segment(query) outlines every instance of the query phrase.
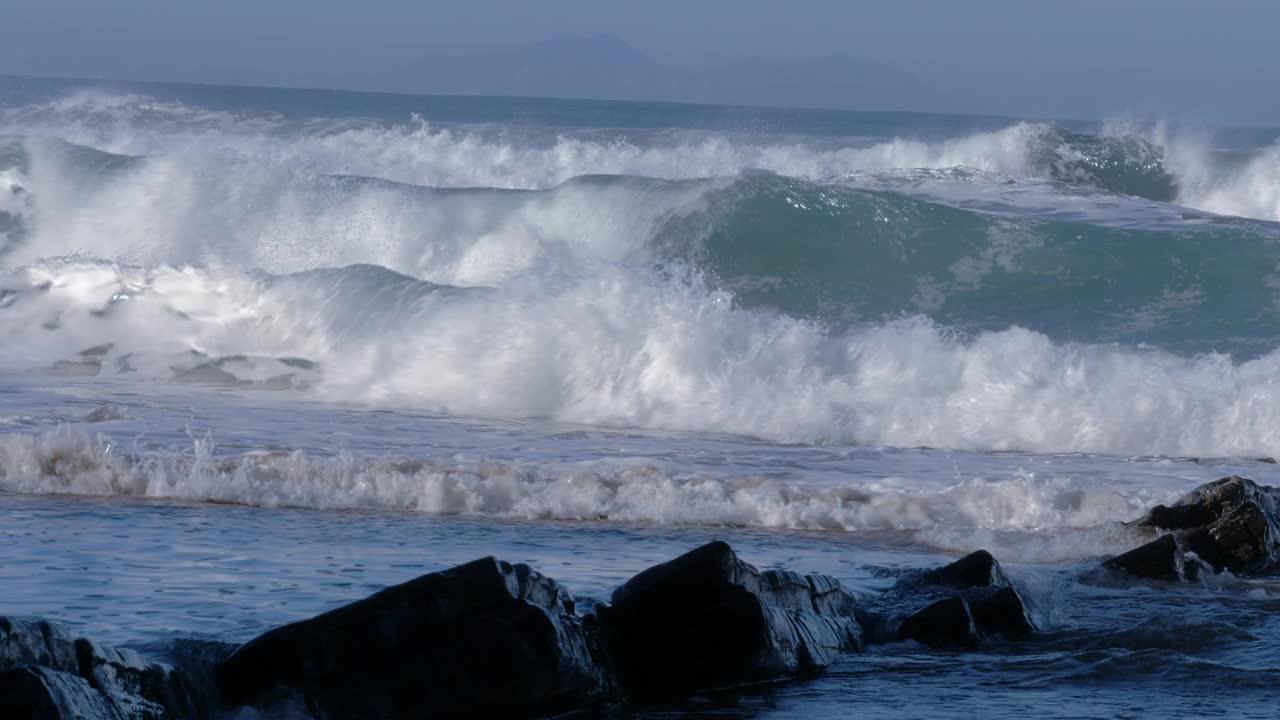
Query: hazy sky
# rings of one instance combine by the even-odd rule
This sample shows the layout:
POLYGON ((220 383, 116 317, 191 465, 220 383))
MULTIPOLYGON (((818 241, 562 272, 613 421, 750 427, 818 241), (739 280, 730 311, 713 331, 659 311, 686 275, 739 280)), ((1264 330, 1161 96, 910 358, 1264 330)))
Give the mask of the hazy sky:
POLYGON ((1280 120, 1280 97, 1280 74, 1280 0, 643 0, 362 0, 0 0, 0 73, 334 85, 436 51, 461 52, 522 44, 562 34, 613 33, 661 61, 687 63, 747 57, 790 58, 838 54, 895 64, 962 95, 984 91, 998 103, 1034 112, 1074 102, 1117 103, 1142 82, 1164 103, 1184 99, 1186 112, 1280 120))

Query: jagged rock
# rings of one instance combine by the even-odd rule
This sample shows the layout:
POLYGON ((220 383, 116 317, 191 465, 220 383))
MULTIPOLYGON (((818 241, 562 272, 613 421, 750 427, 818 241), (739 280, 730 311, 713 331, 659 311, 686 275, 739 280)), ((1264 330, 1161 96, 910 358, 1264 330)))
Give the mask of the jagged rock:
POLYGON ((179 673, 167 665, 146 662, 134 651, 103 646, 85 638, 75 639, 61 626, 45 621, 24 621, 0 616, 0 667, 12 692, 0 692, 0 717, 10 717, 31 707, 46 708, 30 717, 139 718, 201 718, 202 707, 179 673), (99 714, 81 712, 86 707, 99 714))
POLYGON ((1035 631, 1020 596, 1012 586, 997 587, 977 588, 933 603, 904 619, 897 631, 897 640, 913 640, 933 647, 975 649, 984 637, 1000 635, 1012 640, 1024 639, 1035 631))
POLYGON ((0 667, 5 669, 25 665, 39 665, 74 674, 79 672, 79 664, 75 647, 75 639, 61 626, 45 621, 26 621, 0 616, 0 667))
POLYGON ((1170 533, 1103 563, 1106 567, 1139 577, 1171 581, 1196 579, 1202 564, 1216 572, 1229 571, 1238 575, 1262 574, 1280 567, 1280 490, 1260 486, 1248 479, 1233 476, 1200 486, 1170 506, 1158 505, 1136 522, 1136 526, 1170 533))
POLYGON ((705 689, 790 677, 821 670, 842 653, 862 649, 861 629, 854 617, 856 599, 836 581, 826 576, 805 576, 783 571, 762 572, 740 560, 726 542, 713 542, 640 573, 612 593, 612 604, 598 609, 604 643, 623 689, 633 698, 674 697, 705 689))
POLYGON ((107 693, 123 693, 144 698, 162 707, 170 718, 196 718, 201 716, 201 704, 197 702, 184 678, 170 666, 157 663, 147 663, 137 652, 127 649, 117 649, 101 645, 91 640, 80 638, 75 641, 80 676, 86 679, 95 688, 107 693))
POLYGON ((314 714, 327 718, 520 717, 539 716, 589 705, 610 693, 610 680, 600 660, 592 626, 574 614, 574 601, 558 584, 523 565, 513 566, 490 557, 424 576, 308 620, 274 629, 242 646, 217 667, 217 680, 225 700, 232 704, 264 703, 299 695, 314 714))
MULTIPOLYGON (((960 594, 938 600, 902 620, 890 639, 904 640, 911 639, 934 647, 951 648, 974 648, 983 637, 1000 635, 1013 640, 1025 638, 1035 630, 1022 598, 995 558, 987 550, 979 550, 945 566, 904 578, 895 589, 900 594, 914 590, 937 598, 937 591, 930 588, 951 588, 963 590, 960 594)), ((887 635, 893 624, 886 619, 881 633, 887 635)))
POLYGON ((914 579, 916 584, 926 584, 963 589, 996 586, 1007 586, 1011 584, 998 562, 991 553, 984 549, 976 551, 946 566, 922 573, 914 579))
POLYGON ((7 720, 162 720, 167 717, 164 708, 138 697, 125 695, 116 696, 99 691, 83 678, 73 674, 38 665, 28 665, 0 671, 0 712, 7 720))

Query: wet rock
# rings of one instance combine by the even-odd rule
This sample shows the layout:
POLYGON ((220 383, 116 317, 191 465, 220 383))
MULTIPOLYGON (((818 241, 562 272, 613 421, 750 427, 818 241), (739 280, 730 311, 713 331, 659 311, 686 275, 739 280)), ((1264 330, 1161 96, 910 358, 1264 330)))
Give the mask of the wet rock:
POLYGON ((1183 567, 1184 561, 1181 550, 1173 535, 1165 535, 1153 541, 1104 562, 1104 566, 1137 577, 1168 581, 1172 582, 1184 579, 1183 567))
POLYGON ((0 717, 65 718, 203 718, 203 706, 189 688, 180 674, 167 665, 146 662, 134 651, 107 647, 84 638, 73 638, 63 627, 44 621, 30 622, 0 617, 0 687, 0 717))
POLYGON ((949 587, 959 589, 1012 585, 998 562, 988 550, 978 550, 944 567, 924 572, 912 579, 912 584, 922 584, 949 587))
POLYGON ((963 594, 963 598, 969 606, 976 626, 980 634, 986 637, 1000 635, 1011 640, 1021 640, 1031 635, 1035 630, 1021 595, 1011 586, 972 589, 963 594))
POLYGON ((1170 533, 1104 563, 1106 567, 1138 577, 1171 581, 1196 579, 1201 564, 1215 572, 1229 571, 1238 575, 1264 574, 1280 567, 1280 490, 1260 486, 1248 479, 1232 476, 1199 487, 1170 506, 1158 505, 1135 523, 1139 527, 1170 533))
POLYGON ((115 697, 101 692, 77 675, 37 665, 28 665, 0 671, 0 715, 10 720, 160 720, 167 717, 163 708, 136 697, 115 697))
POLYGON ((117 649, 101 645, 91 640, 80 638, 75 643, 80 676, 86 679, 95 688, 109 694, 121 694, 143 698, 162 707, 170 718, 196 718, 201 716, 201 703, 197 701, 185 679, 170 666, 157 663, 147 663, 137 652, 127 649, 117 649))
POLYGON ((760 571, 739 559, 727 543, 713 542, 640 573, 612 593, 612 603, 597 610, 605 645, 623 690, 632 698, 675 697, 700 690, 791 677, 821 670, 843 653, 862 649, 862 631, 854 615, 856 599, 836 581, 826 576, 807 576, 785 571, 760 571))
POLYGON ((955 649, 975 649, 984 638, 1000 635, 1011 640, 1025 639, 1035 631, 1021 597, 1011 586, 972 589, 963 593, 937 601, 902 620, 896 635, 897 640, 913 640, 932 647, 955 649))
POLYGON ((193 696, 201 700, 203 708, 221 708, 223 704, 216 682, 215 671, 219 664, 238 648, 237 644, 206 639, 183 638, 167 643, 161 651, 165 661, 171 663, 181 675, 193 696))
POLYGON ((913 640, 932 647, 969 649, 976 648, 980 639, 970 606, 962 596, 954 596, 933 603, 903 620, 897 634, 898 640, 913 640))
POLYGON ((75 648, 75 639, 61 626, 45 621, 26 621, 0 616, 0 668, 9 668, 25 665, 39 665, 66 672, 79 673, 79 663, 75 648))
POLYGON ((574 613, 574 601, 558 584, 526 567, 485 558, 438 573, 426 575, 311 619, 272 630, 237 649, 217 667, 217 683, 229 704, 267 704, 298 696, 316 716, 329 718, 534 717, 579 708, 606 698, 612 686, 599 656, 593 625, 574 613))
POLYGON ((926 597, 939 597, 939 588, 960 589, 961 593, 940 599, 901 620, 894 633, 891 621, 882 623, 883 630, 890 631, 888 639, 913 640, 938 648, 975 648, 983 638, 1000 635, 1013 640, 1024 639, 1036 630, 1022 598, 995 558, 987 550, 979 550, 945 566, 904 578, 894 590, 900 596, 910 593, 926 597))

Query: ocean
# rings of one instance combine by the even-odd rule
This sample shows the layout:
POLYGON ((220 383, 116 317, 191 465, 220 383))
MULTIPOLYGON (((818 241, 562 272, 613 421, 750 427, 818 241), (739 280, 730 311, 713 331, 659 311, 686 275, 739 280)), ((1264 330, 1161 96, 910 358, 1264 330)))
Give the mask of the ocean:
POLYGON ((1126 522, 1202 483, 1232 474, 1280 484, 1280 128, 1212 128, 1120 118, 1101 122, 537 99, 441 97, 0 77, 0 613, 59 620, 92 638, 161 655, 180 638, 242 641, 422 574, 486 555, 531 564, 581 597, 602 599, 633 574, 712 539, 725 539, 751 564, 830 574, 870 597, 910 570, 934 566, 981 547, 992 551, 1021 588, 1039 632, 1030 642, 992 642, 968 654, 898 642, 843 659, 821 677, 620 712, 627 717, 797 718, 1275 716, 1280 666, 1280 579, 1209 576, 1185 585, 1093 583, 1089 569, 1141 542, 1126 522))

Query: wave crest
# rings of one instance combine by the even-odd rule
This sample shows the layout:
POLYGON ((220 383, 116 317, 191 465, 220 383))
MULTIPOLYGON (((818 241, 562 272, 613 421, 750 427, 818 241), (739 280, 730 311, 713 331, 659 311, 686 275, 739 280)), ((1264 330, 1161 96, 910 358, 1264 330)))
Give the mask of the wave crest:
POLYGON ((724 477, 676 473, 642 462, 561 468, 487 461, 461 462, 416 458, 313 457, 299 451, 216 455, 209 440, 196 440, 190 453, 124 453, 104 435, 94 438, 65 427, 39 435, 0 435, 0 490, 10 492, 158 498, 264 506, 324 509, 389 509, 462 516, 821 530, 913 530, 928 540, 941 531, 952 537, 982 531, 1013 532, 1052 529, 1089 530, 1094 543, 1065 545, 1057 550, 1062 557, 1089 557, 1134 542, 1130 533, 1111 525, 1140 513, 1152 499, 1127 495, 1117 489, 1082 485, 1062 478, 1042 479, 1023 474, 1000 480, 969 479, 938 491, 913 491, 881 487, 874 481, 831 486, 784 482, 760 477, 724 477))

